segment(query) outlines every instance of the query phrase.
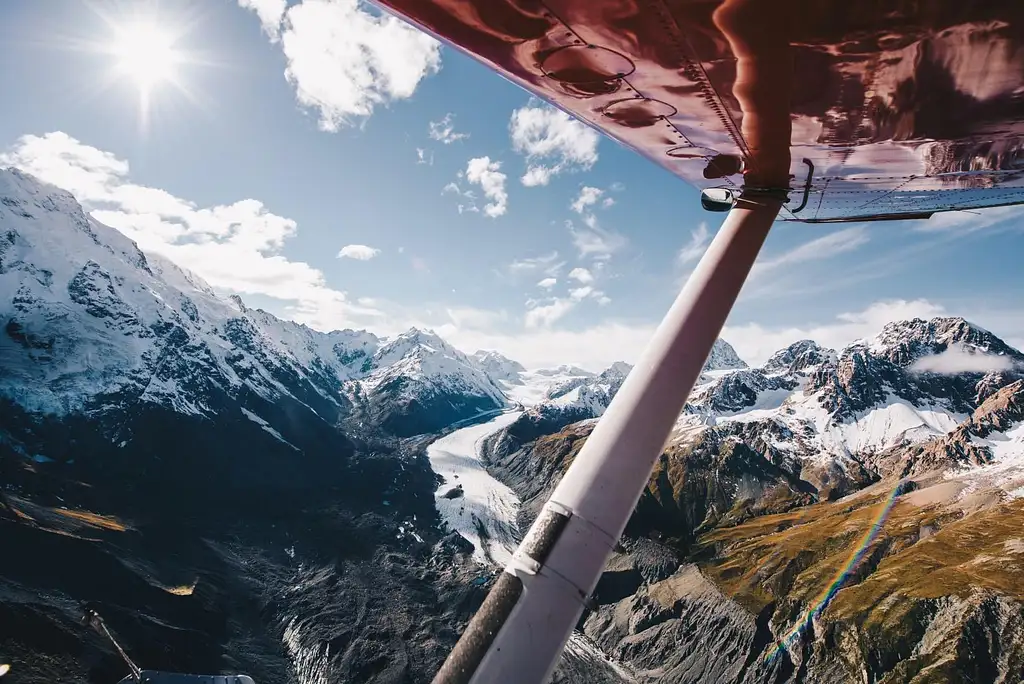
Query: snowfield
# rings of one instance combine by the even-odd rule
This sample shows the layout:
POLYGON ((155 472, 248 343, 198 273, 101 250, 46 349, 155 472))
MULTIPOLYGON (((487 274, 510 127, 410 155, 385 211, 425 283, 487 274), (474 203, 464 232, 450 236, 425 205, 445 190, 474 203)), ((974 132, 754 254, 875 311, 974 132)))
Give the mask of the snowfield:
POLYGON ((965 486, 961 496, 981 490, 1002 489, 1011 499, 1024 497, 1024 423, 1019 423, 1005 432, 994 432, 985 439, 974 437, 975 443, 989 447, 994 461, 984 466, 946 473, 946 479, 962 482, 965 486))

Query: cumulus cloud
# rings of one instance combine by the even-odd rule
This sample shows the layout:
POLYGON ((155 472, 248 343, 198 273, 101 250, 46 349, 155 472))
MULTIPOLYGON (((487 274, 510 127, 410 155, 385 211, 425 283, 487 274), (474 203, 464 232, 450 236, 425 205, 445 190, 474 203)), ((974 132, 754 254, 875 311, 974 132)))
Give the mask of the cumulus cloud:
POLYGON ((453 113, 448 113, 443 118, 438 121, 429 123, 429 136, 434 140, 449 144, 468 138, 469 134, 456 132, 452 123, 453 113))
POLYGON ((271 40, 280 43, 287 63, 285 75, 294 88, 299 104, 317 111, 321 128, 330 132, 370 116, 377 106, 411 97, 422 80, 441 69, 440 44, 433 38, 391 15, 372 10, 358 0, 304 0, 284 10, 285 0, 238 0, 241 6, 255 11, 271 40))
POLYGON ((432 165, 434 160, 433 153, 427 154, 426 150, 422 148, 416 148, 417 156, 417 164, 421 164, 432 165))
POLYGON ((598 159, 597 149, 599 138, 598 133, 556 108, 532 102, 512 113, 509 127, 513 148, 526 157, 528 168, 521 181, 526 186, 547 185, 551 177, 567 171, 585 170, 591 168, 598 159))
POLYGON ((465 178, 469 182, 480 186, 484 194, 490 201, 483 208, 484 215, 494 218, 504 215, 507 209, 508 196, 505 187, 506 175, 500 171, 501 163, 497 161, 492 161, 486 156, 469 160, 465 174, 465 178))
POLYGON ((570 298, 576 301, 580 301, 594 293, 594 288, 589 286, 584 286, 570 290, 570 298))
POLYGON ((223 292, 264 295, 279 301, 287 315, 315 327, 326 328, 355 324, 352 318, 380 316, 379 311, 350 302, 345 293, 328 287, 322 272, 306 263, 286 258, 281 252, 285 242, 298 231, 294 220, 271 213, 259 200, 245 199, 224 205, 202 207, 161 189, 134 184, 129 178, 129 164, 113 154, 85 144, 59 131, 40 136, 26 135, 0 157, 0 164, 17 167, 72 193, 96 219, 121 231, 148 253, 161 255, 192 271, 223 292))
POLYGON ((380 249, 375 248, 359 244, 351 244, 343 247, 339 252, 337 258, 348 258, 365 261, 371 259, 380 254, 380 249))
POLYGON ((566 298, 555 298, 546 304, 540 305, 536 305, 528 310, 525 315, 525 325, 528 330, 551 325, 563 317, 576 306, 577 300, 566 298))
MULTIPOLYGON (((571 205, 572 210, 581 215, 589 206, 596 204, 604 192, 602 189, 590 186, 582 186, 580 193, 571 205)), ((605 206, 611 206, 609 203, 605 206)), ((613 198, 607 198, 610 200, 613 198)))
POLYGON ((588 269, 579 267, 573 269, 569 272, 568 277, 577 281, 582 284, 594 283, 594 277, 588 269))
POLYGON ((946 375, 953 375, 963 373, 987 373, 993 371, 1003 371, 1012 369, 1015 365, 1012 360, 1004 356, 986 353, 964 347, 960 345, 953 345, 942 352, 920 358, 912 364, 911 370, 920 373, 932 373, 946 375))
POLYGON ((554 287, 558 282, 556 278, 552 277, 548 277, 539 281, 537 284, 538 287, 546 289, 550 289, 554 287))
POLYGON ((690 240, 680 250, 677 256, 677 262, 681 265, 685 265, 699 259, 703 255, 710 243, 710 235, 706 223, 702 222, 697 229, 691 232, 690 240))
POLYGON ((287 6, 287 0, 238 0, 239 5, 243 8, 250 9, 256 13, 263 29, 272 42, 277 42, 280 36, 281 25, 287 6))

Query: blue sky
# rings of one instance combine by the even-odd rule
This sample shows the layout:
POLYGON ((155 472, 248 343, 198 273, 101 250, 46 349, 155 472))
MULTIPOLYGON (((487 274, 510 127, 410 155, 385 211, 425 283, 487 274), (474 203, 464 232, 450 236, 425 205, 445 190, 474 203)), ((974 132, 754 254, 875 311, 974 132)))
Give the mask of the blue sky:
MULTIPOLYGON (((24 1, 0 8, 0 74, 6 95, 0 120, 0 164, 21 166, 73 192, 99 218, 251 304, 322 329, 355 326, 388 335, 413 325, 431 327, 465 350, 494 347, 532 366, 574 361, 597 369, 618 358, 632 362, 722 220, 700 210, 697 192, 655 165, 550 108, 470 59, 366 5, 347 0, 166 0, 161 3, 63 0, 24 1), (117 53, 149 24, 158 27, 148 41, 173 39, 174 78, 154 83, 146 116, 140 108, 140 84, 117 53)), ((801 336, 835 346, 875 332, 889 319, 947 313, 966 316, 1020 346, 1024 341, 1022 208, 953 215, 917 223, 887 223, 832 227, 777 224, 723 334, 752 363, 801 336)))

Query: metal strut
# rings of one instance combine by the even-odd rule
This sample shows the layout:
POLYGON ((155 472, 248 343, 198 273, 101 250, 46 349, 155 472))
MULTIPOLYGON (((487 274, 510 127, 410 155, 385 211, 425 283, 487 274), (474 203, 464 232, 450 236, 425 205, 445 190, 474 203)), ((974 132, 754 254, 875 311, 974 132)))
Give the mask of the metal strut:
POLYGON ((93 608, 85 608, 82 623, 91 627, 96 631, 108 639, 128 666, 131 673, 130 677, 136 681, 141 681, 142 671, 131 659, 123 649, 106 626, 101 616, 93 608))
POLYGON ((778 194, 746 192, 730 213, 635 366, 435 678, 434 684, 542 684, 550 675, 569 636, 580 617, 635 506, 755 260, 785 197, 778 194))

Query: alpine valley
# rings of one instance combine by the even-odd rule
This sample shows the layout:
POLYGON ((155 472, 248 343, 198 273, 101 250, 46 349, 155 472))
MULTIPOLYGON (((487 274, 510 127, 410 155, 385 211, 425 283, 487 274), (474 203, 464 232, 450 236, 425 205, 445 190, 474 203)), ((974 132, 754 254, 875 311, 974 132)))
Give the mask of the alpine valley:
MULTIPOLYGON (((145 668, 209 673, 245 671, 259 683, 429 682, 484 596, 500 566, 577 454, 631 369, 619 362, 599 373, 570 366, 531 370, 492 351, 465 354, 431 332, 414 329, 389 338, 355 330, 320 332, 247 306, 90 217, 71 195, 16 170, 0 170, 0 654, 15 682, 116 683, 128 670, 109 642, 80 624, 84 606, 95 608, 132 658, 145 668)), ((555 682, 1019 682, 1024 675, 1024 354, 962 318, 891 322, 874 337, 835 351, 801 340, 754 369, 719 339, 556 673, 555 682)))

